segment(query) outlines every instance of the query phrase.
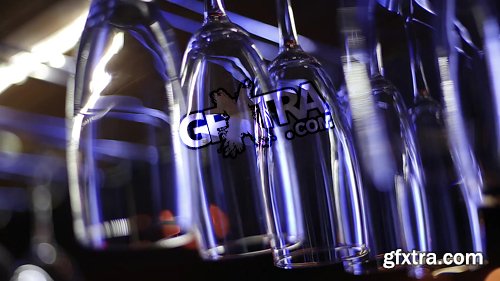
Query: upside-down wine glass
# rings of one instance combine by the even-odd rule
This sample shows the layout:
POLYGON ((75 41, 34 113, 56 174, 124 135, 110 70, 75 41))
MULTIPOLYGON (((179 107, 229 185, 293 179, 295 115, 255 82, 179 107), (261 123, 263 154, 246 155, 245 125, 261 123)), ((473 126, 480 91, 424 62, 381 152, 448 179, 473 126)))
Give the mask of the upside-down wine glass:
POLYGON ((268 225, 269 219, 265 214, 268 184, 266 162, 266 153, 272 137, 269 133, 268 119, 261 103, 261 95, 271 90, 265 63, 249 37, 248 33, 228 19, 221 0, 206 0, 205 5, 204 21, 201 28, 192 36, 184 56, 181 77, 182 86, 187 97, 186 105, 182 110, 182 119, 180 125, 180 135, 184 146, 190 148, 189 169, 197 172, 196 186, 199 211, 198 216, 198 246, 202 258, 212 260, 270 252, 268 225))
MULTIPOLYGON (((26 210, 32 223, 29 228, 29 250, 16 260, 12 257, 5 256, 0 248, 0 261, 6 257, 10 263, 10 269, 8 279, 4 275, 2 280, 25 280, 31 278, 38 280, 51 280, 72 281, 81 280, 82 276, 77 263, 58 243, 54 233, 52 212, 55 204, 51 198, 55 197, 64 198, 64 193, 67 181, 64 154, 60 152, 60 147, 44 138, 48 135, 54 136, 54 130, 45 135, 40 131, 53 129, 55 127, 48 126, 42 129, 32 123, 35 115, 23 113, 18 113, 14 110, 2 108, 2 116, 11 122, 0 124, 0 136, 10 140, 0 149, 0 189, 2 197, 2 207, 7 207, 11 210, 26 210), (2 130, 7 123, 7 131, 2 130)), ((17 238, 16 242, 22 244, 25 240, 19 237, 20 233, 15 233, 17 238)), ((55 121, 56 119, 46 118, 45 120, 55 121)))
MULTIPOLYGON (((427 248, 427 225, 425 204, 422 200, 423 195, 420 158, 417 149, 413 129, 403 100, 397 89, 380 74, 379 55, 375 29, 368 27, 374 24, 373 13, 373 1, 359 1, 358 5, 344 6, 340 11, 342 29, 346 42, 347 53, 344 66, 349 96, 352 103, 352 113, 355 120, 354 126, 358 133, 355 140, 361 154, 368 154, 368 159, 378 160, 377 168, 387 164, 390 169, 380 174, 382 181, 370 175, 375 162, 362 157, 360 163, 362 169, 364 198, 367 219, 368 245, 372 262, 365 265, 364 274, 383 269, 383 255, 398 249, 408 252, 412 250, 423 251, 427 248), (372 133, 365 137, 374 139, 377 143, 391 148, 379 151, 364 140, 362 133, 367 133, 371 131, 366 127, 367 122, 372 122, 372 133), (367 115, 368 109, 372 110, 372 116, 367 115), (381 134, 377 141, 376 134, 381 134), (364 108, 366 112, 359 112, 364 108)), ((409 271, 417 273, 418 269, 410 266, 409 271)))
POLYGON ((31 203, 31 213, 33 217, 33 224, 30 245, 30 252, 26 260, 14 270, 11 281, 21 281, 31 277, 37 280, 46 280, 75 281, 82 280, 83 277, 74 259, 65 252, 55 241, 52 214, 53 208, 51 184, 54 185, 52 177, 55 172, 60 172, 65 169, 54 169, 59 166, 55 163, 45 162, 43 160, 36 163, 30 163, 34 165, 32 178, 28 179, 28 196, 31 203))
POLYGON ((481 92, 478 98, 483 103, 478 106, 485 112, 483 121, 484 127, 480 138, 482 149, 482 160, 485 172, 485 184, 483 192, 485 199, 482 203, 486 206, 493 206, 497 208, 500 204, 500 174, 497 172, 500 168, 500 79, 498 79, 500 72, 499 64, 500 56, 500 12, 498 2, 490 0, 483 0, 474 2, 474 15, 475 21, 479 23, 478 26, 482 41, 483 48, 479 54, 485 53, 481 57, 485 62, 487 70, 487 74, 489 91, 481 92))
POLYGON ((190 172, 186 167, 186 149, 181 145, 178 130, 183 95, 180 87, 179 72, 179 56, 173 32, 155 1, 127 0, 93 0, 80 44, 73 92, 69 92, 67 100, 67 110, 69 117, 68 173, 75 234, 82 244, 94 249, 135 248, 153 246, 171 248, 192 242, 192 212, 190 172))
MULTIPOLYGON (((436 254, 440 260, 446 252, 456 253, 483 252, 482 234, 479 215, 477 206, 470 191, 477 187, 478 182, 474 176, 470 177, 475 168, 472 161, 468 161, 470 170, 464 171, 463 153, 468 154, 466 142, 464 141, 461 129, 457 129, 460 125, 459 112, 451 112, 457 109, 456 101, 450 99, 456 90, 453 86, 453 76, 448 71, 454 71, 448 64, 448 52, 440 53, 439 48, 447 48, 439 37, 449 35, 441 32, 438 20, 449 21, 450 15, 446 15, 442 9, 438 9, 438 18, 436 18, 434 10, 428 2, 416 0, 406 2, 400 10, 405 20, 405 28, 408 41, 414 100, 410 110, 412 121, 415 128, 417 145, 420 152, 425 182, 423 199, 427 207, 428 219, 428 238, 429 246, 427 250, 436 254), (422 57, 423 50, 429 51, 430 57, 439 68, 441 87, 438 93, 432 91, 427 82, 428 78, 422 57), (443 94, 444 107, 436 98, 443 94), (438 48, 438 58, 432 56, 438 48), (433 39, 434 34, 439 34, 437 41, 433 39), (431 46, 424 44, 431 41, 431 46), (433 26, 436 30, 428 28, 433 26)), ((434 274, 462 271, 472 268, 467 266, 457 267, 443 264, 430 267, 434 274)))
POLYGON ((456 1, 456 15, 461 20, 456 29, 460 35, 461 47, 454 49, 459 51, 460 75, 457 80, 460 90, 460 95, 469 131, 469 136, 475 149, 475 155, 480 166, 483 178, 483 185, 479 202, 482 206, 483 218, 487 229, 486 238, 488 260, 489 264, 498 264, 500 259, 500 253, 495 241, 499 234, 497 224, 500 208, 500 157, 500 82, 498 78, 500 73, 499 63, 500 57, 500 10, 497 2, 489 0, 479 1, 456 1))
POLYGON ((357 160, 354 150, 350 128, 333 84, 318 60, 304 52, 298 41, 290 0, 276 0, 280 35, 279 55, 270 64, 269 71, 275 90, 263 96, 272 119, 273 131, 277 139, 271 146, 269 154, 269 168, 272 212, 273 224, 271 228, 274 235, 273 245, 275 265, 284 268, 308 267, 343 262, 347 271, 352 271, 355 265, 363 262, 367 255, 361 184, 357 160))

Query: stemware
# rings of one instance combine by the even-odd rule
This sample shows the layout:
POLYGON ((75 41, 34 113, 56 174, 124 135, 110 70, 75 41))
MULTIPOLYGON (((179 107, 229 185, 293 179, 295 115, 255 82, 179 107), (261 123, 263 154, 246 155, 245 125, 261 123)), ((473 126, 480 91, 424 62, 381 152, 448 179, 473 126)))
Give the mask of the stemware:
MULTIPOLYGON (((452 82, 457 79, 448 71, 456 71, 444 63, 450 59, 448 53, 439 53, 439 47, 446 48, 439 43, 437 57, 440 72, 441 92, 446 110, 431 95, 430 89, 425 85, 425 73, 420 56, 420 45, 423 41, 416 42, 415 33, 418 29, 416 20, 410 12, 406 27, 409 33, 411 70, 415 82, 414 87, 415 103, 411 110, 417 134, 426 180, 427 205, 429 209, 430 237, 431 244, 429 250, 437 253, 441 256, 446 252, 483 252, 482 233, 480 223, 479 211, 471 193, 480 183, 476 176, 478 172, 470 178, 470 173, 478 170, 472 165, 461 167, 464 156, 469 156, 468 147, 463 136, 462 121, 457 120, 459 116, 457 100, 452 100, 457 89, 452 82), (458 112, 449 112, 454 109, 458 112)), ((440 10, 439 18, 450 22, 449 15, 440 10)), ((414 9, 420 7, 416 1, 410 1, 414 9)), ((448 35, 437 30, 438 37, 448 35)), ((450 28, 449 23, 443 28, 450 28)))
MULTIPOLYGON (((375 235, 374 239, 381 239, 373 245, 384 245, 390 247, 383 247, 373 250, 379 253, 388 252, 396 247, 410 251, 414 250, 424 252, 428 250, 428 210, 424 201, 425 195, 424 185, 425 181, 422 170, 421 158, 418 149, 414 131, 407 107, 401 94, 395 86, 381 74, 379 63, 379 44, 373 42, 371 49, 370 63, 372 92, 378 109, 382 114, 387 130, 388 138, 392 148, 392 156, 397 167, 391 192, 382 193, 380 189, 368 189, 375 192, 369 196, 377 197, 379 206, 389 207, 393 212, 398 211, 402 213, 399 218, 388 216, 389 220, 382 218, 376 232, 386 235, 390 231, 400 244, 394 244, 390 246, 381 241, 385 239, 381 234, 375 235)), ((386 215, 386 211, 374 207, 386 215)), ((410 271, 419 269, 410 267, 410 271)), ((371 215, 377 212, 370 211, 371 215)))
MULTIPOLYGON (((389 141, 393 150, 393 156, 397 168, 391 192, 383 192, 375 188, 367 188, 370 195, 377 199, 378 203, 369 206, 371 215, 381 216, 378 226, 373 225, 373 231, 378 233, 371 237, 377 241, 372 243, 374 251, 380 254, 400 248, 409 251, 415 250, 423 253, 429 248, 428 233, 428 210, 424 201, 425 195, 424 185, 426 180, 423 176, 421 159, 407 107, 398 89, 389 81, 380 74, 378 63, 378 56, 374 47, 370 61, 371 69, 371 80, 372 90, 378 111, 383 112, 383 119, 387 127, 389 141), (392 244, 385 242, 388 232, 393 237, 397 237, 392 244), (388 214, 386 210, 393 210, 388 214), (385 218, 382 214, 386 214, 385 218)), ((410 275, 420 275, 418 267, 410 268, 410 275)))
POLYGON ((498 263, 499 257, 498 247, 494 241, 499 234, 496 227, 490 226, 497 225, 499 198, 500 175, 498 171, 500 167, 500 121, 498 117, 500 108, 500 84, 498 78, 498 61, 500 57, 499 12, 493 1, 457 1, 456 6, 457 21, 455 30, 459 33, 460 43, 455 50, 458 51, 459 74, 456 81, 459 87, 462 107, 469 135, 470 142, 474 145, 474 151, 483 176, 483 184, 481 192, 475 192, 481 196, 478 201, 482 208, 485 225, 487 230, 486 239, 488 262, 492 264, 498 263))
MULTIPOLYGON (((53 208, 55 204, 52 200, 53 196, 63 198, 66 185, 65 159, 57 142, 46 141, 45 137, 56 132, 51 132, 46 135, 37 126, 31 126, 34 122, 33 118, 46 116, 22 113, 2 108, 3 118, 16 118, 16 122, 7 125, 7 131, 0 131, 1 135, 5 138, 10 138, 0 152, 0 156, 2 160, 0 167, 0 188, 2 189, 3 203, 8 202, 7 207, 17 211, 26 210, 32 222, 28 237, 30 238, 29 245, 27 253, 23 253, 20 259, 15 260, 11 256, 10 261, 9 275, 10 280, 23 280, 31 276, 44 276, 45 280, 80 280, 82 277, 77 264, 56 241, 54 233, 52 216, 53 208)), ((19 238, 16 242, 21 244, 24 240, 19 238)), ((1 252, 0 259, 5 257, 1 252)), ((1 128, 6 124, 0 124, 1 128)))
POLYGON ((500 81, 494 78, 499 76, 498 61, 500 54, 500 41, 499 37, 500 31, 498 5, 488 0, 480 1, 468 1, 464 3, 460 1, 456 2, 457 9, 464 10, 469 9, 475 12, 467 13, 468 20, 477 23, 457 26, 463 47, 459 49, 468 62, 463 66, 469 70, 459 78, 460 90, 470 90, 462 96, 468 95, 465 108, 470 110, 467 120, 471 127, 472 143, 474 143, 477 160, 480 164, 482 169, 484 182, 480 204, 487 207, 496 207, 499 202, 498 198, 500 182, 500 176, 497 171, 500 167, 500 122, 498 118, 500 109, 500 81), (477 79, 486 79, 487 83, 476 84, 477 79))
POLYGON ((269 252, 270 247, 267 226, 269 218, 265 216, 267 181, 267 170, 265 166, 266 152, 272 137, 269 132, 268 119, 261 108, 262 93, 270 92, 270 84, 265 64, 246 31, 229 20, 221 0, 206 0, 205 5, 204 21, 201 28, 192 36, 184 56, 181 77, 181 83, 187 97, 186 106, 181 109, 183 118, 180 124, 180 136, 184 145, 190 149, 189 168, 197 173, 198 212, 198 244, 201 256, 205 259, 217 259, 269 252))
MULTIPOLYGON (((364 1, 354 8, 347 5, 340 10, 342 29, 346 42, 347 51, 344 57, 344 65, 348 94, 352 104, 352 113, 356 132, 355 141, 360 153, 365 155, 360 162, 363 178, 364 199, 367 219, 368 244, 371 260, 375 263, 368 263, 364 269, 365 273, 383 269, 383 255, 398 249, 409 252, 413 250, 424 252, 427 248, 427 218, 425 202, 423 202, 423 179, 421 173, 421 165, 414 134, 405 104, 398 90, 381 75, 378 61, 380 52, 375 30, 368 27, 374 24, 372 11, 373 3, 364 1), (381 173, 382 181, 371 176, 374 160, 378 160, 377 169, 381 165, 389 165, 390 169, 381 173), (374 143, 382 145, 382 151, 376 151, 377 146, 371 146, 364 138, 373 138, 374 143), (370 132, 366 122, 371 122, 372 129, 370 134, 364 135, 370 132), (365 113, 371 111, 371 116, 365 113), (391 149, 383 148, 387 146, 391 149)), ((418 268, 409 267, 411 274, 419 272, 418 268)))
POLYGON ((63 169, 55 169, 61 165, 40 159, 41 161, 32 164, 36 166, 33 170, 33 174, 31 179, 29 179, 28 195, 32 204, 31 211, 33 218, 33 223, 29 255, 14 271, 11 281, 23 280, 29 276, 45 276, 43 280, 63 280, 72 281, 81 280, 82 276, 77 265, 71 256, 68 255, 65 250, 58 245, 54 238, 53 228, 52 213, 53 204, 52 201, 52 194, 55 190, 51 190, 52 180, 52 174, 57 172, 60 173, 63 169))
POLYGON ((125 0, 94 0, 92 4, 80 44, 74 86, 67 95, 67 111, 70 119, 68 131, 68 168, 71 203, 73 213, 75 235, 82 244, 95 249, 120 248, 135 248, 145 246, 175 247, 191 242, 192 210, 190 178, 190 171, 185 167, 184 147, 180 145, 178 129, 182 96, 178 74, 179 56, 172 30, 155 1, 125 0))
MULTIPOLYGON (((423 168, 422 173, 425 179, 424 192, 424 200, 427 207, 428 223, 428 251, 434 252, 440 258, 447 252, 483 252, 482 236, 479 215, 477 207, 470 192, 475 186, 468 186, 478 184, 474 177, 468 177, 475 168, 470 165, 471 171, 461 173, 460 164, 461 159, 452 154, 457 152, 464 153, 463 149, 467 149, 465 141, 459 143, 449 138, 463 138, 459 130, 455 130, 460 123, 455 112, 449 112, 456 109, 456 102, 450 103, 450 96, 456 90, 450 82, 450 74, 443 74, 444 59, 439 60, 441 64, 441 74, 440 78, 442 89, 430 89, 427 79, 431 77, 427 72, 421 55, 425 51, 430 59, 437 65, 438 60, 435 55, 435 46, 442 47, 441 43, 429 46, 423 42, 433 42, 433 35, 437 32, 429 27, 436 26, 434 14, 429 13, 434 10, 424 1, 403 1, 403 8, 398 10, 405 19, 405 28, 408 41, 414 100, 410 110, 413 125, 415 128, 417 145, 419 149, 423 168), (447 111, 443 109, 440 94, 445 94, 444 100, 447 111)), ((449 267, 443 264, 433 273, 456 272, 457 268, 449 267)), ((460 269, 467 270, 468 266, 460 269)), ((443 13, 439 17, 446 17, 443 13)))
POLYGON ((459 86, 459 54, 456 48, 460 46, 458 33, 455 28, 456 24, 455 16, 456 6, 455 0, 445 0, 434 5, 438 15, 435 22, 434 21, 436 53, 438 64, 438 69, 440 76, 440 85, 443 98, 446 127, 450 142, 452 156, 457 164, 455 166, 462 180, 467 192, 467 199, 472 201, 469 203, 475 205, 481 204, 482 200, 481 194, 483 187, 483 174, 476 160, 476 155, 472 149, 466 128, 463 106, 461 102, 462 93, 459 86))
MULTIPOLYGON (((494 138, 491 142, 495 151, 491 156, 494 160, 492 161, 487 158, 485 166, 490 166, 488 173, 487 186, 483 192, 490 197, 497 199, 490 200, 491 205, 499 205, 500 199, 500 179, 497 172, 500 165, 500 121, 498 118, 500 110, 500 82, 498 78, 500 71, 497 64, 500 57, 500 12, 498 8, 498 3, 493 4, 492 1, 478 1, 481 5, 484 16, 481 21, 483 38, 486 54, 486 58, 488 70, 489 84, 491 89, 489 95, 485 98, 491 100, 489 103, 492 108, 491 113, 493 120, 488 120, 487 122, 495 125, 495 133, 490 135, 489 138, 494 138), (492 162, 496 164, 489 164, 492 162)), ((482 137, 487 139, 487 136, 482 137)))
POLYGON ((269 154, 269 170, 273 224, 271 228, 274 234, 273 247, 276 266, 284 268, 305 267, 336 263, 344 261, 345 269, 351 271, 367 257, 366 238, 359 171, 348 121, 344 115, 343 103, 329 77, 318 60, 304 52, 298 41, 290 0, 276 0, 280 35, 280 52, 270 65, 269 72, 275 90, 263 96, 273 122, 273 130, 276 140, 271 146, 269 154))

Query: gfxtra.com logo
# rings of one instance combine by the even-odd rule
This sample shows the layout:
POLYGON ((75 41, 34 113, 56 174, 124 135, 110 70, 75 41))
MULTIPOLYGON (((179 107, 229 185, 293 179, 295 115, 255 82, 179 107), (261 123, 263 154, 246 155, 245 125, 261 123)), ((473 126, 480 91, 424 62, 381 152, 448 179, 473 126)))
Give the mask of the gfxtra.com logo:
MULTIPOLYGON (((287 140, 291 140, 297 137, 302 137, 328 130, 334 127, 331 111, 328 103, 315 85, 311 82, 306 82, 298 84, 298 87, 286 87, 259 95, 264 98, 266 110, 271 115, 274 128, 280 128, 274 132, 276 133, 280 132, 279 136, 284 136, 287 140)), ((264 112, 263 107, 260 111, 264 112)), ((261 102, 260 106, 263 106, 261 102)))
POLYGON ((255 139, 253 131, 255 114, 259 114, 257 109, 249 99, 246 92, 252 90, 253 86, 252 82, 248 80, 243 83, 241 83, 237 92, 232 94, 221 88, 217 90, 213 91, 209 94, 212 106, 201 111, 188 114, 181 122, 180 127, 180 137, 184 144, 191 148, 196 149, 202 148, 208 145, 219 144, 218 152, 225 157, 235 157, 239 154, 245 151, 247 145, 255 144, 255 139), (247 108, 240 108, 241 106, 247 108))
MULTIPOLYGON (((254 134, 254 122, 258 122, 257 117, 262 120, 260 113, 269 113, 272 121, 268 129, 277 128, 281 135, 288 140, 324 131, 334 127, 331 112, 328 104, 312 82, 301 83, 297 88, 287 87, 257 95, 251 100, 246 92, 253 89, 253 84, 248 80, 241 84, 237 92, 232 95, 222 88, 209 93, 212 106, 201 111, 193 112, 189 114, 181 121, 180 128, 181 139, 187 146, 193 149, 198 149, 208 145, 219 144, 218 152, 225 157, 235 157, 244 151, 246 146, 256 144, 256 138, 254 134)), ((276 141, 276 137, 271 133, 265 140, 258 140, 259 143, 276 141)))

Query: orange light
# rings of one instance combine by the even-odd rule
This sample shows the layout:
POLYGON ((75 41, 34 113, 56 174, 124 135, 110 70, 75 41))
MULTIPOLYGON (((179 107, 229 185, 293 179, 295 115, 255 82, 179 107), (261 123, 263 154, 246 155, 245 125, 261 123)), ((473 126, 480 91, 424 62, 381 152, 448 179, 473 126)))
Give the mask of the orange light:
POLYGON ((210 208, 210 213, 212 220, 213 227, 216 235, 219 238, 223 238, 228 234, 230 225, 229 220, 227 216, 220 208, 215 205, 211 204, 209 210, 210 208))
POLYGON ((161 229, 162 227, 162 232, 165 237, 171 237, 179 234, 181 231, 180 227, 175 223, 175 218, 173 214, 170 210, 165 210, 160 213, 160 221, 162 224, 161 229))
POLYGON ((486 278, 485 281, 500 281, 500 268, 498 268, 492 271, 491 272, 486 278))

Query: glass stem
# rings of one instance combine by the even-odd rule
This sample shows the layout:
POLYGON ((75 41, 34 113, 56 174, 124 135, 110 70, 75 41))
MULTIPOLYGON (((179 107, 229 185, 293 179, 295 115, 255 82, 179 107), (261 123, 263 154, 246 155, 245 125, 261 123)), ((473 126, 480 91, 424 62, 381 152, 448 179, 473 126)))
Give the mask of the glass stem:
POLYGON ((374 77, 378 75, 382 75, 381 73, 381 69, 379 63, 378 44, 378 42, 374 42, 371 46, 369 56, 370 54, 370 71, 371 77, 374 77))
POLYGON ((45 185, 39 185, 32 188, 31 193, 31 198, 33 211, 34 220, 32 240, 32 244, 35 245, 42 243, 47 243, 51 244, 53 241, 52 209, 52 201, 50 191, 45 185))
POLYGON ((205 0, 205 10, 204 14, 205 22, 207 21, 214 20, 219 20, 226 17, 226 12, 225 12, 223 0, 205 0))
POLYGON ((418 43, 416 39, 415 29, 412 15, 410 14, 405 21, 405 30, 407 38, 409 49, 410 67, 412 79, 413 91, 415 100, 419 99, 423 97, 430 97, 429 90, 425 76, 423 67, 421 61, 418 43))
POLYGON ((280 52, 296 48, 300 48, 298 41, 298 37, 296 31, 293 13, 291 5, 290 0, 276 0, 278 15, 278 24, 280 35, 280 40, 279 44, 280 48, 280 52))

